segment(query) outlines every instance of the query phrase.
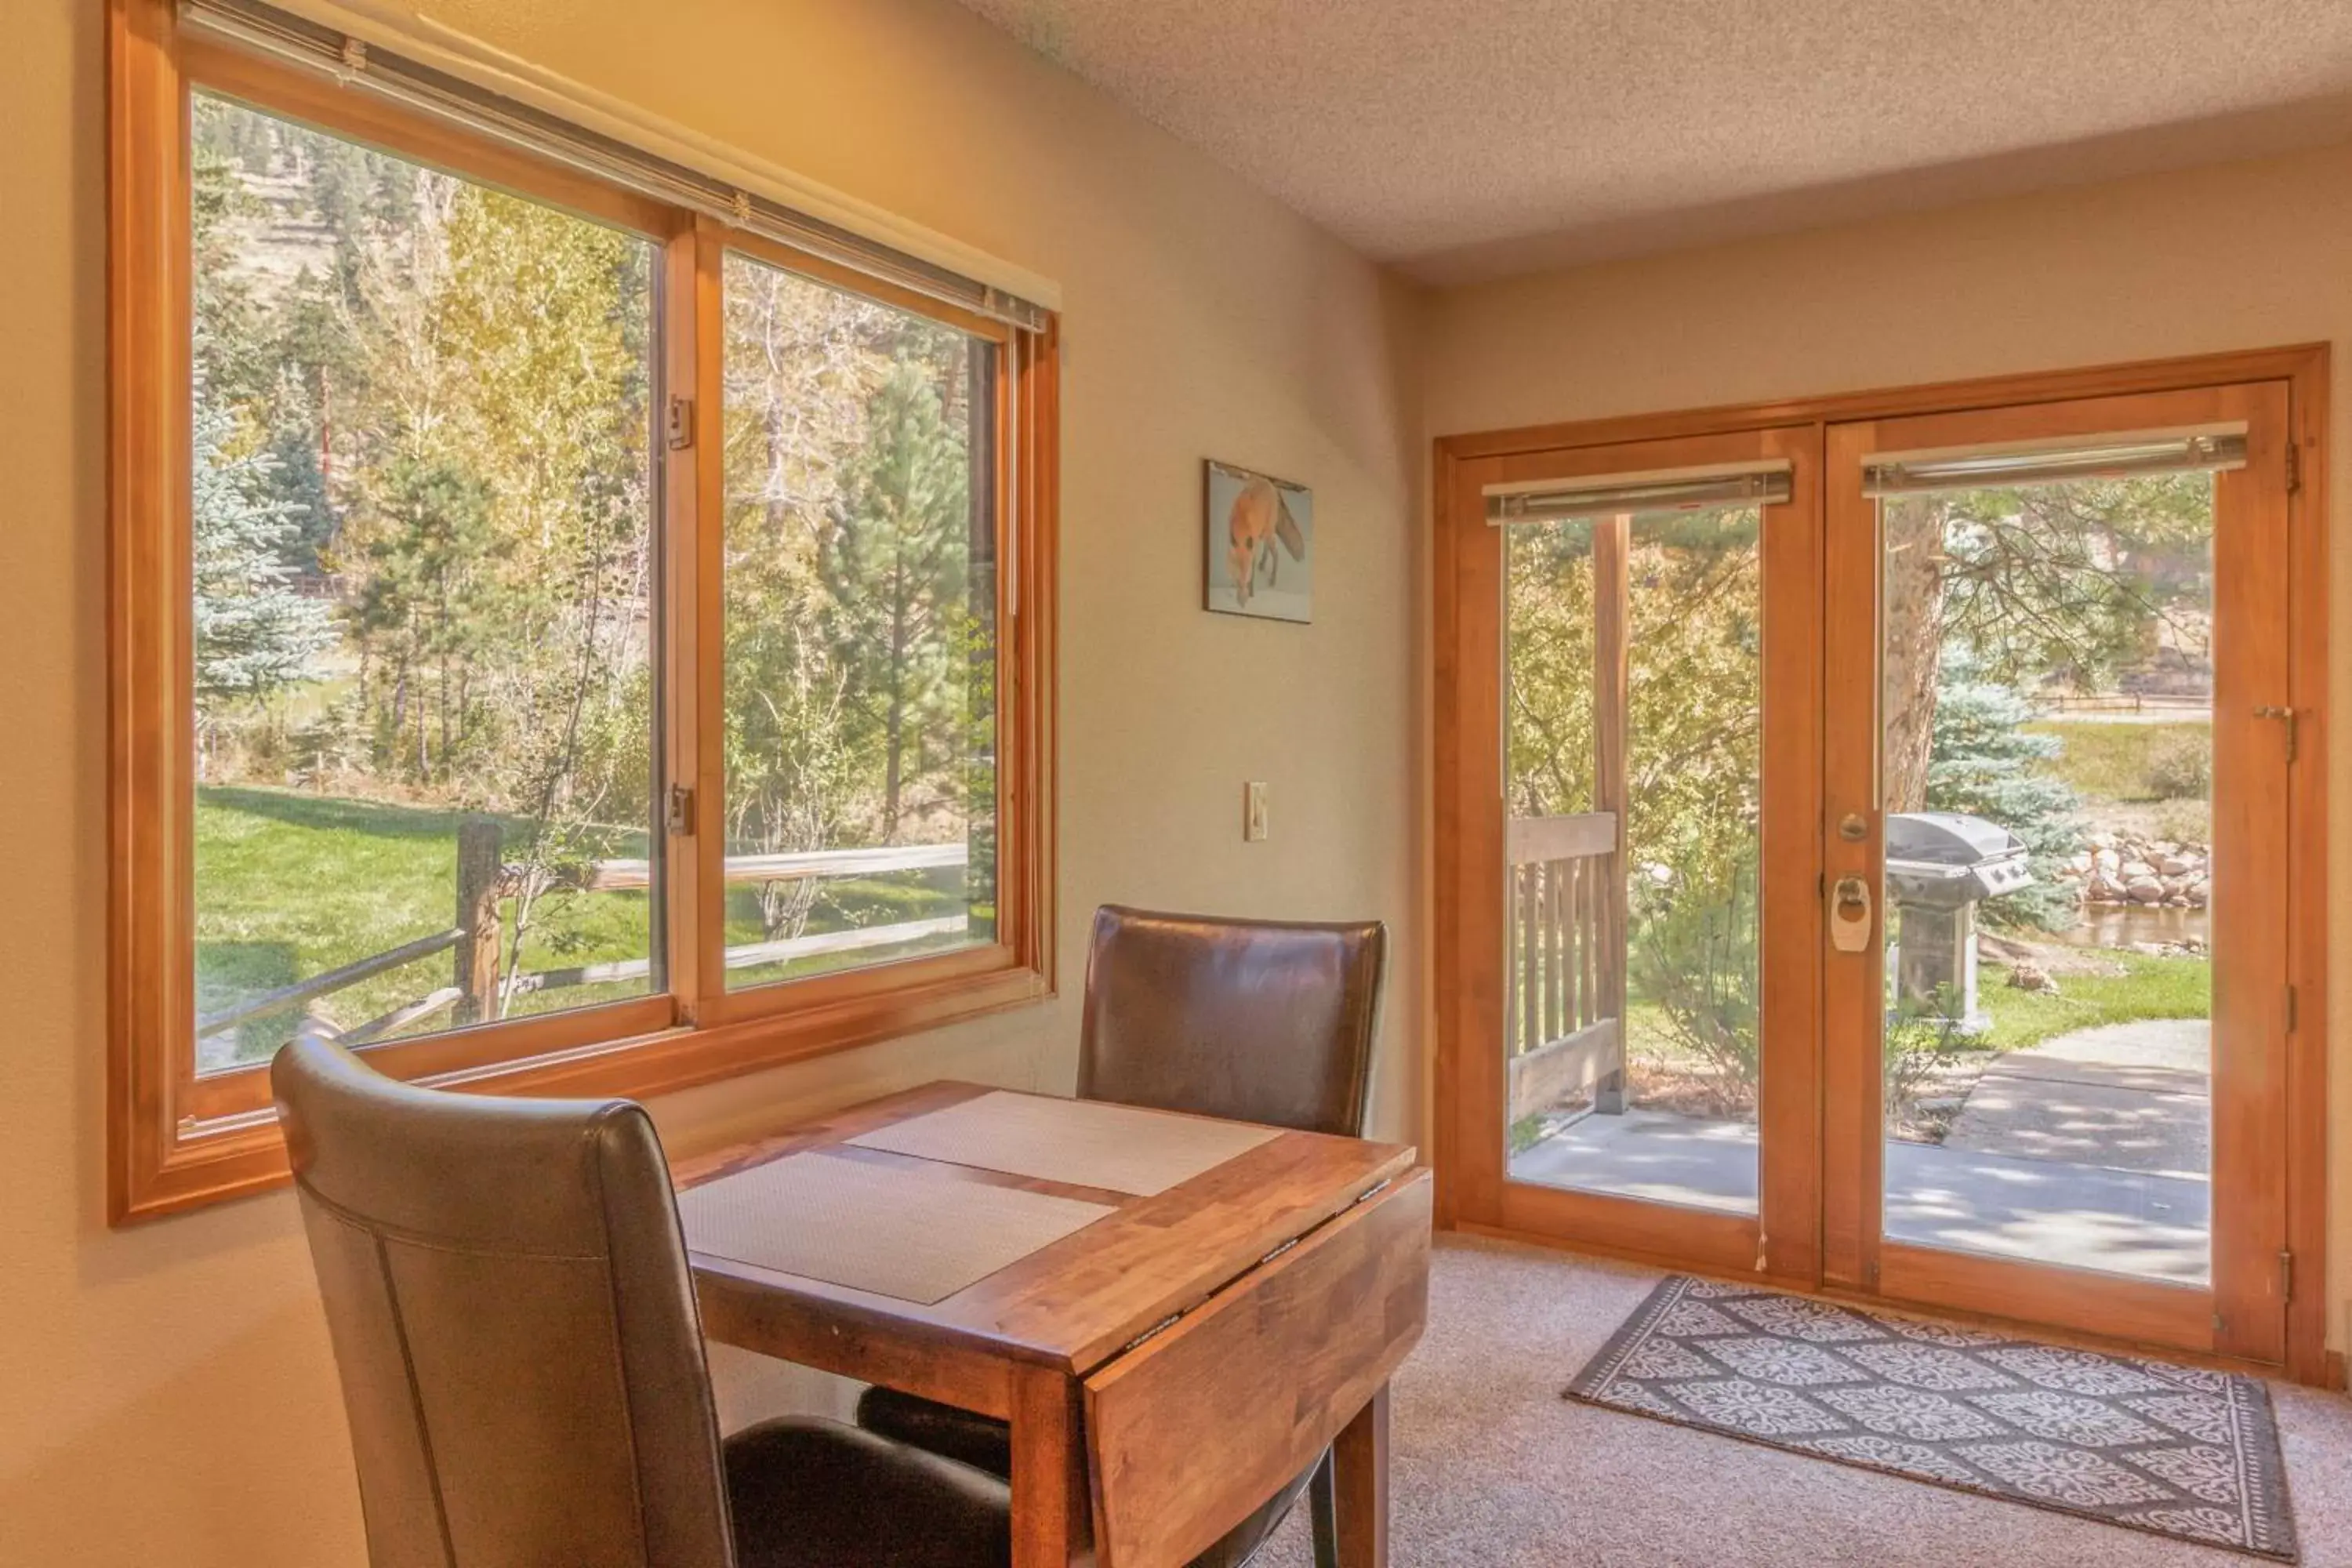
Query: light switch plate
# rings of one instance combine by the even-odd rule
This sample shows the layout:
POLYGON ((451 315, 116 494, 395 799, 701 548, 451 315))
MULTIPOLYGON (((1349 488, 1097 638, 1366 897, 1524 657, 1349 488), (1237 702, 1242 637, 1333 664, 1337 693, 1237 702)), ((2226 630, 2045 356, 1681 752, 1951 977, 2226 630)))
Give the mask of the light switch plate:
POLYGON ((1269 836, 1267 786, 1264 781, 1248 781, 1245 784, 1244 816, 1244 840, 1248 842, 1265 841, 1269 836))

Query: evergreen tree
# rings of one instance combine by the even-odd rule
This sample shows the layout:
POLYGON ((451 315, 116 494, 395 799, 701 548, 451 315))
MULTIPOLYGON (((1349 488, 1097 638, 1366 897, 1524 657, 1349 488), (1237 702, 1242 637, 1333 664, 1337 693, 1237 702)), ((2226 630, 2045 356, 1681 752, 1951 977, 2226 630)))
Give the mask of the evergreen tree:
POLYGON ((332 642, 334 635, 328 607, 297 591, 292 557, 300 550, 301 521, 299 508, 269 497, 276 462, 265 453, 234 456, 228 449, 236 423, 199 371, 194 392, 193 543, 194 678, 200 722, 209 730, 236 701, 258 700, 306 676, 310 659, 332 642))
POLYGON ((2066 860, 2079 847, 2078 798, 2071 788, 2039 767, 2058 755, 2062 744, 2055 737, 2033 734, 2024 728, 2033 716, 2029 702, 2010 687, 1984 682, 1977 667, 1947 657, 1936 710, 1926 792, 1927 809, 1974 815, 2000 824, 2027 844, 2036 881, 2032 886, 1985 903, 1979 911, 1989 923, 2053 930, 2072 922, 2074 904, 2058 877, 2066 860))
MULTIPOLYGON (((866 733, 878 740, 883 772, 880 831, 884 842, 896 841, 908 802, 910 780, 957 768, 967 664, 957 657, 968 591, 969 467, 963 434, 947 424, 932 366, 906 358, 896 363, 869 400, 866 441, 852 466, 822 560, 835 655, 848 676, 847 693, 866 733)), ((944 784, 958 787, 951 771, 944 784)))

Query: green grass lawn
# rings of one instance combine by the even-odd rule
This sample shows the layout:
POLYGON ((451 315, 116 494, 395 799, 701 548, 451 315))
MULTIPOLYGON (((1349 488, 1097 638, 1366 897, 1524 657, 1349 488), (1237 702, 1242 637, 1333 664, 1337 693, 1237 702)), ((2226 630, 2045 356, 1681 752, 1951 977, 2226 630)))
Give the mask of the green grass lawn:
MULTIPOLYGON (((1987 1032, 1969 1038, 1970 1047, 1995 1051, 2025 1049, 2073 1030, 2147 1019, 2206 1018, 2210 1015, 2210 963, 2203 958, 2155 956, 2125 951, 2102 952, 2123 971, 2114 975, 2068 973, 2059 977, 2059 994, 2010 988, 2007 967, 1990 963, 1981 965, 1978 1000, 1992 1022, 1987 1032)), ((1634 1053, 1700 1071, 1702 1063, 1678 1044, 1661 1007, 1637 995, 1629 998, 1628 1037, 1634 1053)))
POLYGON ((2010 988, 2006 968, 1986 963, 1979 974, 1979 1002, 1993 1022, 1978 1042, 1993 1050, 2026 1049, 2063 1034, 2095 1026, 2143 1020, 2210 1017, 2211 1005, 2210 963, 2203 958, 2155 956, 2126 952, 2106 952, 2125 972, 2117 975, 2065 974, 2059 977, 2059 994, 2010 988))
MULTIPOLYGON (((197 1009, 200 1015, 448 929, 456 923, 456 833, 466 813, 267 788, 219 787, 199 789, 195 815, 197 1009)), ((642 891, 552 894, 541 907, 545 919, 521 959, 525 973, 647 956, 653 904, 642 891)), ((932 917, 962 909, 961 877, 919 873, 831 884, 811 912, 812 932, 932 917)), ((320 1010, 343 1028, 364 1023, 452 983, 455 959, 445 952, 358 984, 323 999, 320 1010)), ((645 993, 640 982, 533 992, 518 999, 517 1014, 550 1011, 645 993)), ((261 1060, 289 1037, 299 1013, 287 1011, 238 1028, 234 1059, 261 1060)), ((788 977, 887 955, 873 950, 736 973, 737 984, 788 977)), ((730 893, 728 939, 732 945, 761 941, 755 894, 743 888, 730 893)), ((599 852, 608 858, 642 858, 646 834, 616 827, 599 852)), ((509 833, 520 839, 524 825, 509 821, 509 833)), ((446 1014, 424 1027, 446 1026, 446 1014)))
POLYGON ((2161 746, 2189 740, 2209 742, 2210 724, 2204 722, 2153 723, 2048 721, 2026 726, 2028 732, 2059 738, 2063 747, 2060 755, 2045 765, 2048 772, 2065 782, 2089 801, 2146 802, 2164 798, 2166 793, 2151 782, 2150 758, 2161 746))

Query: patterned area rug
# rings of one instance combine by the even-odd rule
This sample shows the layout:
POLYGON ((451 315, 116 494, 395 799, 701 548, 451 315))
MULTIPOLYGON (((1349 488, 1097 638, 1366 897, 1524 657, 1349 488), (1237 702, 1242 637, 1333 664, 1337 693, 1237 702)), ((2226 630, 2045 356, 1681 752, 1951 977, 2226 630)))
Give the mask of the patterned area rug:
POLYGON ((1568 1397, 1782 1448, 2286 1563, 2299 1560, 2268 1391, 2255 1379, 2025 1342, 1952 1325, 1881 1315, 1748 1287, 1677 1277, 1666 1279, 1573 1381, 1568 1397))

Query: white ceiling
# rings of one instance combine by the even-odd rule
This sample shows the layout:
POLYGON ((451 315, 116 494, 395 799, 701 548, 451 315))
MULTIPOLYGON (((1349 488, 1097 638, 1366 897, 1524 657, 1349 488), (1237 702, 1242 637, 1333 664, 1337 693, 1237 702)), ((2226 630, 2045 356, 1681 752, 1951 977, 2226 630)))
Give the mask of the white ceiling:
POLYGON ((961 2, 1375 257, 1433 282, 1454 282, 1870 216, 1981 196, 2352 139, 2352 0, 964 0, 961 2))

